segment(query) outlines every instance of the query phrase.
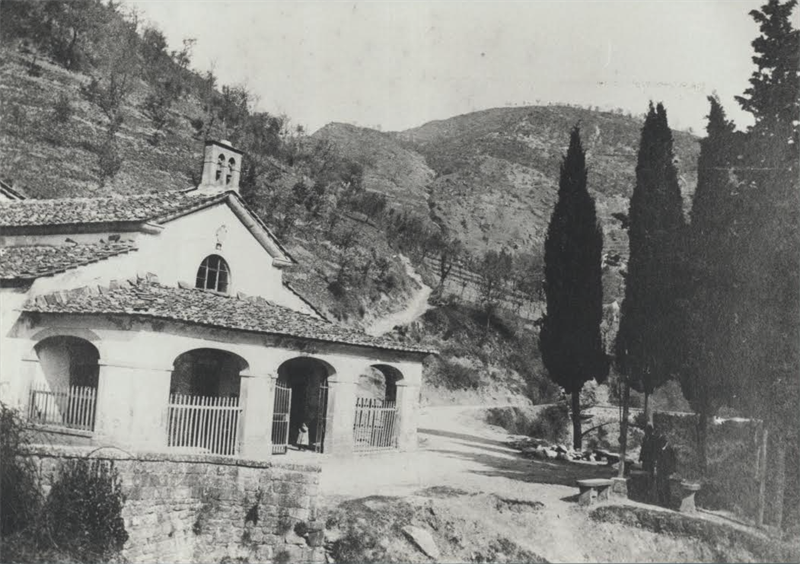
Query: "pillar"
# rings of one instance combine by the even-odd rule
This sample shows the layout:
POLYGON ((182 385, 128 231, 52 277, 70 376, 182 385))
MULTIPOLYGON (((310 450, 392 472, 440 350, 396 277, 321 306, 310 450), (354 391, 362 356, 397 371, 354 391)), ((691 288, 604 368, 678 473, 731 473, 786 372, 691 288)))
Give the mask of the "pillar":
POLYGON ((272 425, 274 401, 274 382, 278 375, 272 376, 255 375, 244 371, 241 375, 240 389, 241 423, 239 440, 241 445, 239 455, 244 458, 262 460, 272 455, 271 429, 272 425))
POLYGON ((128 403, 130 388, 130 379, 134 376, 132 369, 101 362, 99 366, 98 383, 96 402, 94 431, 96 439, 102 443, 126 444, 129 437, 130 423, 133 414, 128 403))
POLYGON ((417 450, 417 431, 419 411, 419 402, 420 390, 419 386, 405 385, 400 381, 397 386, 397 398, 396 403, 399 422, 398 435, 398 450, 403 451, 417 450))
POLYGON ((237 192, 238 194, 239 190, 241 164, 241 156, 235 162, 237 163, 233 166, 231 170, 232 178, 231 182, 228 188, 237 192))
POLYGON ((168 405, 172 367, 155 367, 133 366, 123 363, 100 361, 99 366, 98 384, 94 434, 98 443, 134 448, 138 450, 164 450, 167 445, 168 405))
POLYGON ((357 384, 353 382, 343 382, 330 380, 328 384, 329 388, 326 421, 326 428, 323 452, 339 456, 352 455, 354 448, 353 429, 355 412, 356 392, 357 384))
POLYGON ((164 450, 167 446, 170 386, 173 366, 161 368, 130 368, 119 374, 120 378, 129 378, 131 383, 127 400, 131 410, 130 426, 127 443, 136 449, 147 450, 164 450))

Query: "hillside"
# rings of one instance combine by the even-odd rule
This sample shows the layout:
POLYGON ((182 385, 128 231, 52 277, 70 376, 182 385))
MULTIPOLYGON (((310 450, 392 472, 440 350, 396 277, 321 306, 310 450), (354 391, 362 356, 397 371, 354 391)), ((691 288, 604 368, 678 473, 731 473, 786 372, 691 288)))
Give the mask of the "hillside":
MULTIPOLYGON (((427 195, 428 204, 439 223, 465 243, 470 252, 479 253, 491 248, 503 247, 518 251, 540 250, 555 197, 560 163, 571 127, 580 123, 590 169, 589 184, 606 237, 606 249, 627 254, 627 236, 611 214, 627 211, 628 201, 635 182, 634 168, 642 120, 623 115, 565 106, 490 109, 432 122, 407 131, 387 133, 341 124, 330 124, 314 134, 331 141, 346 155, 365 166, 366 187, 406 201, 427 195)), ((687 210, 696 184, 696 162, 699 151, 698 139, 687 133, 675 131, 675 148, 687 210)))

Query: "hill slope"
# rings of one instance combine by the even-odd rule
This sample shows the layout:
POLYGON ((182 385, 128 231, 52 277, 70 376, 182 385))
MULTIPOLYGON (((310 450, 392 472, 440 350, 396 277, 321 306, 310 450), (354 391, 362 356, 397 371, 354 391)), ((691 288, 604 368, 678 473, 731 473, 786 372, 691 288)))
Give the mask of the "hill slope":
MULTIPOLYGON (((629 198, 635 183, 635 168, 641 121, 631 117, 573 107, 549 106, 492 109, 432 122, 403 132, 387 133, 341 124, 330 124, 314 134, 334 143, 340 151, 364 166, 368 188, 419 207, 423 196, 440 224, 464 242, 469 250, 479 253, 497 247, 529 252, 540 249, 556 194, 560 162, 566 148, 569 130, 576 124, 580 124, 589 167, 589 187, 595 197, 599 215, 606 237, 606 248, 627 255, 627 236, 611 214, 627 211, 629 198)), ((699 151, 698 139, 687 133, 675 131, 675 152, 681 174, 681 187, 687 206, 696 185, 696 161, 699 151)))

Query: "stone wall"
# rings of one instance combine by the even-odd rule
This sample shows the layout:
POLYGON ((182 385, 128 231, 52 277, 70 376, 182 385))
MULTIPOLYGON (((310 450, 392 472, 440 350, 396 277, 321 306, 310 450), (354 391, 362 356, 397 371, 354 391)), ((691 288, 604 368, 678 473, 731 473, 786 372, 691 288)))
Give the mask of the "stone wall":
MULTIPOLYGON (((745 419, 715 419, 709 425, 707 444, 707 475, 701 490, 697 495, 697 502, 700 506, 715 509, 727 509, 745 517, 754 517, 758 506, 758 488, 759 464, 766 463, 759 460, 759 448, 762 437, 760 421, 745 419)), ((698 417, 693 414, 677 414, 656 412, 653 417, 655 429, 663 433, 674 449, 677 459, 677 472, 682 478, 696 479, 700 477, 698 452, 698 417)))
POLYGON ((130 562, 219 562, 224 559, 239 559, 252 562, 323 562, 324 553, 321 543, 321 525, 316 520, 320 466, 309 464, 293 464, 277 461, 254 461, 207 455, 128 454, 117 449, 59 446, 31 447, 30 454, 40 468, 44 488, 47 493, 64 460, 81 457, 112 461, 118 470, 126 500, 123 515, 129 538, 122 555, 130 562))

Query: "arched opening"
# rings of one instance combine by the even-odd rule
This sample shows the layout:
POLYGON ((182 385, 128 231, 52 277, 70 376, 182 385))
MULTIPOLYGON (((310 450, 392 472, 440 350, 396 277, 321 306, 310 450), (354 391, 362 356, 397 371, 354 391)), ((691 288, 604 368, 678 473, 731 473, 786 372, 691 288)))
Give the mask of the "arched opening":
POLYGON ((210 290, 227 293, 230 281, 230 270, 226 261, 220 255, 208 255, 202 262, 197 272, 196 279, 196 287, 202 289, 210 290))
POLYGON ((99 352, 93 344, 85 339, 69 336, 54 336, 42 340, 34 348, 41 370, 41 377, 32 383, 29 399, 28 414, 31 420, 38 423, 92 431, 94 427, 99 369, 99 352))
POLYGON ((273 453, 285 453, 287 445, 302 450, 309 450, 322 453, 324 449, 328 380, 335 372, 331 366, 323 361, 309 357, 301 357, 286 361, 278 368, 273 423, 273 453))
POLYGON ((225 183, 227 185, 231 184, 232 177, 236 166, 236 162, 234 158, 230 158, 228 162, 228 166, 225 183))
POLYGON ((202 452, 227 455, 233 455, 237 453, 241 410, 239 399, 242 372, 248 368, 248 363, 242 358, 230 352, 208 348, 187 351, 176 358, 171 375, 168 422, 168 446, 188 452, 202 452))
POLYGON ((366 452, 396 449, 398 445, 398 437, 399 425, 396 401, 397 397, 397 383, 403 379, 402 373, 395 367, 383 364, 376 364, 369 367, 359 376, 354 421, 354 450, 358 452, 366 452))
POLYGON ((403 379, 402 373, 396 368, 389 365, 377 364, 369 367, 359 376, 357 396, 360 397, 384 400, 392 402, 396 401, 397 391, 397 382, 403 379))
POLYGON ((215 175, 215 180, 219 182, 222 178, 225 165, 225 159, 224 155, 219 155, 217 162, 216 174, 215 175))

